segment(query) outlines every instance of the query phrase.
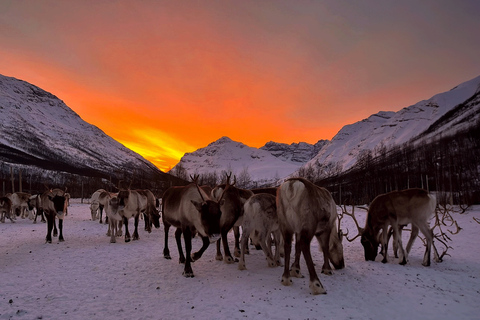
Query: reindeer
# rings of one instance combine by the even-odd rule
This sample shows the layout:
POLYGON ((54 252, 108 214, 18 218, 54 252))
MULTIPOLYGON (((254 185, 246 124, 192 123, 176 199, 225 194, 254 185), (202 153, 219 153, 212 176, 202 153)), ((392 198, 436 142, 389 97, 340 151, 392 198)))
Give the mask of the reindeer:
POLYGON ((9 218, 12 223, 16 222, 12 219, 11 212, 12 204, 11 200, 7 197, 0 197, 0 222, 4 223, 5 221, 5 217, 9 218))
POLYGON ((315 236, 319 242, 324 258, 322 273, 332 275, 331 262, 336 269, 344 268, 344 261, 342 239, 342 232, 337 230, 336 222, 337 216, 335 203, 330 193, 325 189, 317 186, 304 178, 292 178, 285 181, 277 190, 277 212, 281 230, 283 235, 285 256, 284 271, 282 278, 282 284, 288 286, 292 284, 291 276, 302 277, 300 270, 300 254, 303 254, 310 276, 310 289, 313 294, 325 294, 326 292, 317 275, 310 251, 311 240, 315 236), (292 239, 294 233, 296 238, 295 249, 295 259, 290 271, 289 267, 292 239))
POLYGON ((48 190, 43 193, 41 197, 41 202, 42 206, 41 209, 45 214, 47 221, 47 229, 46 242, 51 244, 52 240, 52 228, 53 230, 53 236, 56 237, 57 235, 57 229, 55 223, 55 219, 58 218, 59 220, 59 228, 58 226, 59 234, 59 241, 62 242, 64 241, 63 232, 63 221, 65 214, 65 191, 60 189, 55 189, 51 190, 48 190))
POLYGON ((222 255, 220 247, 220 239, 217 243, 217 247, 216 260, 223 261, 230 264, 234 262, 234 259, 230 253, 227 236, 229 231, 233 228, 235 241, 234 255, 238 257, 240 254, 240 235, 239 228, 242 223, 243 211, 243 207, 248 198, 250 198, 253 194, 250 190, 242 189, 234 187, 236 180, 234 176, 234 182, 230 186, 230 180, 232 173, 226 175, 226 183, 215 187, 211 193, 214 199, 219 199, 223 197, 225 200, 221 208, 222 214, 220 223, 221 227, 221 239, 224 249, 224 258, 222 255))
POLYGON ((92 221, 95 221, 97 217, 97 212, 99 209, 99 215, 100 221, 98 222, 102 223, 102 215, 103 207, 99 202, 99 196, 102 192, 106 192, 106 190, 102 189, 97 189, 92 195, 90 201, 90 206, 92 221))
POLYGON ((260 193, 254 195, 248 199, 244 205, 244 213, 242 226, 241 251, 240 261, 238 267, 239 270, 245 270, 245 255, 248 243, 248 238, 253 235, 255 242, 259 243, 267 259, 267 266, 272 267, 281 266, 279 246, 281 242, 281 236, 276 207, 276 197, 270 194, 264 193, 260 193), (273 234, 276 249, 274 257, 271 248, 272 240, 271 234, 273 234))
POLYGON ((108 217, 108 221, 109 227, 108 226, 107 236, 111 236, 110 241, 112 243, 116 243, 116 237, 122 236, 122 231, 123 217, 119 213, 119 200, 116 195, 112 195, 109 193, 107 193, 108 200, 106 203, 105 208, 106 217, 108 217))
MULTIPOLYGON (((148 197, 140 192, 133 190, 128 189, 126 190, 120 190, 117 196, 118 200, 118 212, 122 217, 125 228, 125 242, 129 242, 131 238, 128 228, 128 222, 129 218, 134 217, 134 231, 132 235, 133 240, 139 240, 138 229, 138 225, 140 213, 144 213, 152 221, 156 228, 160 228, 159 219, 159 214, 154 215, 154 212, 148 211, 149 205, 148 197)), ((155 202, 152 204, 155 205, 155 202)))
POLYGON ((34 225, 37 221, 38 216, 42 217, 41 218, 41 222, 45 223, 46 222, 45 217, 45 215, 42 208, 41 201, 41 194, 35 194, 30 197, 28 201, 28 207, 31 212, 35 211, 33 224, 34 222, 34 225))
POLYGON ((176 227, 175 237, 179 254, 179 262, 185 264, 183 274, 186 277, 194 277, 191 263, 199 259, 210 244, 216 241, 220 238, 220 221, 222 214, 221 207, 225 201, 222 197, 217 201, 211 199, 197 184, 198 176, 196 176, 190 184, 186 186, 179 186, 171 187, 165 191, 162 201, 162 220, 164 225, 165 235, 164 258, 171 259, 170 252, 168 246, 168 233, 171 226, 176 227), (192 235, 196 232, 201 236, 203 244, 201 249, 193 254, 191 254, 192 245, 191 243, 192 235), (182 233, 184 238, 186 257, 183 253, 181 242, 181 237, 182 233))
POLYGON ((355 222, 359 231, 358 235, 347 241, 352 241, 360 236, 364 251, 366 261, 374 261, 377 255, 379 243, 381 245, 383 256, 382 263, 388 263, 388 226, 393 230, 394 246, 397 245, 402 256, 399 264, 404 265, 408 262, 408 255, 420 229, 426 240, 426 249, 422 265, 426 266, 430 266, 430 254, 433 241, 433 234, 428 222, 431 216, 435 213, 436 203, 436 196, 429 194, 427 190, 415 188, 399 191, 394 191, 389 193, 378 195, 371 203, 368 210, 365 228, 360 228, 355 216, 351 215, 355 222), (404 250, 401 237, 401 229, 411 223, 412 229, 410 238, 407 244, 406 251, 404 250))
POLYGON ((144 214, 145 226, 145 230, 149 233, 151 233, 152 229, 152 224, 155 224, 155 228, 159 228, 159 223, 160 215, 156 207, 157 200, 154 195, 150 190, 147 189, 143 190, 135 190, 139 193, 147 198, 147 205, 146 210, 144 214))
POLYGON ((20 216, 24 220, 27 216, 28 211, 29 213, 28 206, 28 201, 31 195, 32 194, 21 192, 16 192, 8 195, 12 203, 12 211, 13 215, 11 216, 15 219, 17 218, 14 216, 20 216))

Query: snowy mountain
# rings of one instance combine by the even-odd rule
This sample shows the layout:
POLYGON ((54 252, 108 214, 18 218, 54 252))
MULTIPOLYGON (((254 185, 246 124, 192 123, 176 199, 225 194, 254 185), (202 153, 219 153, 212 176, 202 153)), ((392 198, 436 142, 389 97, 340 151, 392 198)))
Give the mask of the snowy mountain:
POLYGON ((20 164, 28 166, 34 166, 43 169, 89 175, 113 175, 117 172, 147 176, 153 176, 165 175, 152 164, 141 156, 122 145, 107 135, 98 128, 84 121, 62 101, 55 96, 29 83, 13 78, 0 75, 0 161, 6 163, 20 164))
POLYGON ((170 171, 174 173, 179 166, 186 170, 188 174, 210 174, 216 172, 219 176, 223 171, 232 172, 237 176, 248 173, 251 180, 257 183, 251 186, 260 186, 267 185, 289 174, 297 169, 307 161, 301 162, 299 160, 306 157, 301 154, 300 150, 307 150, 308 155, 312 153, 316 146, 304 144, 293 144, 289 146, 285 144, 278 144, 271 142, 259 149, 247 146, 243 143, 234 141, 227 137, 223 137, 203 148, 199 149, 194 152, 185 154, 177 165, 170 171))
POLYGON ((447 92, 438 94, 427 100, 422 101, 396 112, 386 112, 382 111, 356 123, 344 126, 321 150, 318 154, 307 163, 304 168, 321 165, 325 166, 332 165, 339 165, 342 170, 347 170, 355 164, 358 156, 364 150, 374 150, 378 147, 383 146, 389 147, 402 144, 411 141, 421 141, 442 135, 450 135, 461 129, 474 124, 480 117, 480 76, 455 87, 447 92))
MULTIPOLYGON (((381 111, 361 121, 343 127, 331 141, 321 140, 314 145, 303 143, 294 143, 290 145, 282 143, 270 142, 259 149, 253 148, 224 137, 212 143, 206 147, 185 155, 177 165, 185 169, 189 175, 195 173, 202 174, 226 171, 231 171, 238 176, 242 172, 247 171, 253 181, 257 182, 257 186, 273 184, 280 178, 298 175, 299 169, 317 168, 321 166, 327 170, 347 170, 355 164, 360 153, 367 149, 373 151, 381 146, 389 147, 402 144, 409 141, 421 141, 442 135, 450 135, 466 126, 473 125, 480 117, 480 76, 458 86, 447 92, 438 94, 427 100, 421 101, 397 112, 389 111, 381 111)), ((171 172, 176 172, 174 167, 171 172)))

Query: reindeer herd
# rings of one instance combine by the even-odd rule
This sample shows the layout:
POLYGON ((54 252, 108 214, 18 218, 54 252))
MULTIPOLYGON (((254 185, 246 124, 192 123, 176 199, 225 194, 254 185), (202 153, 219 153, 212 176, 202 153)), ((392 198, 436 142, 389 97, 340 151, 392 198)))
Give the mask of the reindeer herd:
MULTIPOLYGON (((238 261, 238 269, 246 270, 245 257, 249 250, 249 242, 263 250, 269 267, 282 266, 281 255, 284 259, 284 268, 281 283, 286 286, 292 285, 292 277, 303 277, 300 268, 300 256, 303 255, 310 277, 309 286, 312 294, 326 294, 325 290, 317 275, 310 249, 313 237, 317 238, 324 258, 321 273, 332 275, 332 268, 341 269, 345 267, 342 239, 352 241, 360 236, 366 260, 375 260, 380 245, 383 264, 387 262, 389 236, 393 234, 393 245, 396 256, 399 249, 401 255, 400 264, 405 265, 412 245, 420 230, 426 240, 426 249, 423 261, 423 266, 429 266, 433 236, 429 221, 436 208, 436 197, 422 189, 410 189, 379 195, 373 200, 368 209, 365 227, 361 228, 353 213, 349 214, 354 220, 358 229, 358 235, 348 239, 348 231, 344 236, 340 226, 341 217, 337 214, 336 205, 330 192, 302 178, 290 178, 276 188, 246 190, 235 186, 235 178, 231 184, 231 174, 226 176, 226 183, 212 189, 198 184, 198 176, 192 177, 192 182, 185 186, 172 187, 166 190, 161 200, 161 211, 157 209, 159 202, 151 191, 123 189, 114 194, 100 188, 90 198, 90 206, 92 221, 98 218, 101 224, 103 212, 108 226, 107 234, 113 244, 117 237, 124 236, 125 242, 139 239, 138 228, 139 220, 143 217, 146 231, 151 232, 153 226, 159 229, 161 217, 164 228, 164 259, 171 259, 168 243, 170 227, 175 227, 175 238, 179 255, 179 262, 184 264, 183 276, 194 277, 192 263, 199 259, 211 243, 216 242, 217 248, 216 259, 230 264, 238 261), (405 251, 401 239, 402 229, 408 224, 412 224, 411 235, 405 251), (235 241, 234 258, 230 251, 227 235, 233 228, 235 241), (202 239, 202 248, 192 253, 192 238, 197 236, 202 239), (130 235, 129 226, 130 217, 134 219, 134 231, 130 235), (294 260, 290 266, 292 243, 294 241, 294 260), (183 234, 185 254, 181 242, 183 234), (271 250, 274 245, 275 253, 271 250), (240 226, 242 231, 240 240, 240 226), (223 256, 221 249, 223 243, 223 256)), ((1 223, 8 217, 13 223, 15 218, 36 207, 36 215, 45 215, 47 226, 46 242, 51 243, 52 237, 57 235, 56 218, 58 218, 59 241, 63 241, 63 221, 67 211, 69 197, 65 190, 50 189, 39 195, 12 195, 0 198, 1 223)))

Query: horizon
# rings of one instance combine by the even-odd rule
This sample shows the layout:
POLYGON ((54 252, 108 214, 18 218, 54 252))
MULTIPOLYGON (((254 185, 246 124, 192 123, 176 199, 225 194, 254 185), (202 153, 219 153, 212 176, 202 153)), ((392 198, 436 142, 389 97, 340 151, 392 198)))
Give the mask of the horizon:
POLYGON ((319 140, 330 140, 344 126, 361 120, 380 111, 397 111, 450 89, 479 75, 480 65, 476 56, 480 50, 478 40, 480 3, 473 1, 457 3, 435 1, 391 3, 370 1, 354 4, 335 1, 312 2, 302 1, 197 3, 186 1, 172 3, 167 1, 149 2, 121 1, 110 3, 87 1, 76 3, 52 1, 31 2, 0 1, 0 41, 4 44, 0 54, 0 74, 29 82, 59 97, 85 121, 98 127, 108 135, 144 157, 164 172, 173 167, 184 154, 202 148, 224 136, 257 149, 270 141, 289 144, 303 142, 314 144, 319 140))

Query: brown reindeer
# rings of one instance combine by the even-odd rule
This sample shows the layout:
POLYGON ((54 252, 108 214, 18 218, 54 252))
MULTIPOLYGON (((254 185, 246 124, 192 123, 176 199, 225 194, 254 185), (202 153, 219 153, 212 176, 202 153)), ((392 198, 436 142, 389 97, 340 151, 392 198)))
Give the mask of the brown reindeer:
POLYGON ((359 234, 351 240, 347 238, 350 242, 361 235, 361 242, 364 248, 365 261, 374 261, 377 255, 379 243, 381 245, 383 256, 382 263, 388 262, 388 228, 390 225, 393 232, 394 242, 394 248, 396 244, 402 256, 399 264, 404 265, 408 262, 408 255, 419 231, 425 236, 426 242, 426 249, 423 261, 424 266, 430 266, 430 254, 433 241, 433 234, 428 222, 430 218, 434 214, 436 206, 436 199, 434 195, 429 194, 427 190, 415 188, 399 191, 395 191, 377 196, 370 205, 368 210, 365 228, 360 228, 354 216, 352 215, 358 228, 359 234), (401 237, 401 229, 411 223, 412 229, 410 238, 407 245, 406 251, 404 250, 401 237))
POLYGON ((292 284, 291 275, 301 277, 299 260, 302 252, 310 275, 310 289, 313 294, 325 294, 326 292, 317 275, 310 251, 310 243, 314 236, 319 242, 324 258, 322 273, 332 274, 330 261, 337 270, 344 267, 342 236, 341 231, 337 232, 336 219, 337 221, 336 205, 329 191, 314 184, 303 178, 294 178, 286 180, 277 190, 277 212, 281 230, 283 235, 285 256, 284 271, 282 278, 282 284, 288 286, 292 284), (292 238, 294 234, 296 238, 295 249, 295 259, 290 271, 289 267, 292 238))
POLYGON ((215 187, 211 193, 214 199, 224 199, 223 203, 221 207, 222 215, 220 222, 221 230, 221 240, 217 241, 216 260, 224 260, 224 262, 230 264, 236 262, 232 256, 229 248, 227 236, 229 231, 233 228, 234 232, 234 255, 238 257, 240 256, 240 234, 239 227, 241 226, 243 219, 244 204, 254 193, 248 190, 235 187, 236 179, 234 175, 234 182, 230 184, 231 173, 226 175, 226 183, 215 187), (221 249, 221 245, 220 241, 223 243, 224 252, 224 256, 222 256, 221 249))
POLYGON ((5 221, 5 217, 9 218, 12 223, 16 222, 12 219, 11 213, 12 209, 12 204, 11 200, 7 197, 0 197, 0 222, 4 223, 5 221))
POLYGON ((198 175, 192 183, 186 186, 181 186, 171 187, 165 191, 162 200, 162 220, 164 225, 165 235, 165 246, 163 251, 165 259, 171 259, 168 244, 168 233, 171 226, 176 227, 175 237, 179 254, 179 262, 185 264, 183 275, 186 277, 194 277, 191 263, 199 259, 208 247, 210 243, 217 241, 220 237, 220 220, 222 213, 220 208, 224 201, 222 198, 218 201, 213 200, 197 185, 198 175), (193 254, 191 254, 192 246, 192 237, 196 232, 201 236, 203 243, 202 248, 193 254), (183 234, 185 246, 185 256, 181 244, 181 235, 183 234))

